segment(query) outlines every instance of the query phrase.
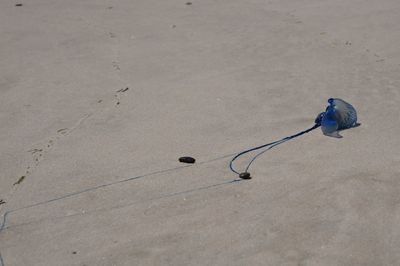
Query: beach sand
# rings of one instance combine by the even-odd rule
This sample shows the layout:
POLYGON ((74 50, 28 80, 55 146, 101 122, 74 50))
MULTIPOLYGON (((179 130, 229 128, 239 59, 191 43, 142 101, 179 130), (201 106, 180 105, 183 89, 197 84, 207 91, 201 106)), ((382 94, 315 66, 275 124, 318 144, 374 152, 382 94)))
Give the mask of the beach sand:
MULTIPOLYGON (((400 98, 400 2, 396 0, 372 1, 270 0, 231 1, 225 0, 163 1, 93 0, 77 1, 0 1, 0 198, 6 202, 0 205, 0 265, 240 265, 400 265, 400 144, 398 119, 400 98), (343 139, 325 137, 319 129, 271 150, 256 161, 251 170, 253 179, 239 182, 231 182, 237 178, 228 168, 230 154, 293 134, 312 126, 316 115, 324 110, 330 97, 342 98, 355 106, 362 126, 341 132, 343 139), (177 162, 180 156, 193 156, 197 161, 193 166, 177 162)), ((236 166, 243 170, 250 157, 239 159, 236 166)))

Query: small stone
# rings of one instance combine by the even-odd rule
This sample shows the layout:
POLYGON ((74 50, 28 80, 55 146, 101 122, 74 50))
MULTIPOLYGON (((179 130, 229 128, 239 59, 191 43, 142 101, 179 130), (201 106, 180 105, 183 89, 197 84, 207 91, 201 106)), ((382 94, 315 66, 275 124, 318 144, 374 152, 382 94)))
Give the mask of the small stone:
POLYGON ((194 164, 195 163, 195 159, 191 157, 185 156, 186 157, 181 157, 179 158, 179 162, 191 164, 194 164))
POLYGON ((241 179, 251 179, 250 173, 246 172, 242 172, 244 173, 240 173, 239 176, 241 179))
POLYGON ((186 5, 192 5, 192 2, 186 2, 186 5))
POLYGON ((24 5, 20 3, 19 4, 15 4, 15 6, 19 7, 24 5))

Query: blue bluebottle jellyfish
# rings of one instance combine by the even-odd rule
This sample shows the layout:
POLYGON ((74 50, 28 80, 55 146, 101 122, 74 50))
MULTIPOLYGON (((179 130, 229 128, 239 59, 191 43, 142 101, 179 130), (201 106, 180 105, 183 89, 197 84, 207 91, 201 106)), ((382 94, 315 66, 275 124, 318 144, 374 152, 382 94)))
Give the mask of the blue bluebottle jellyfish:
POLYGON ((329 136, 339 138, 343 137, 339 133, 340 130, 342 130, 358 126, 357 119, 357 113, 354 107, 350 104, 341 99, 337 98, 330 98, 328 101, 329 105, 326 109, 326 111, 320 115, 321 127, 323 134, 329 136))
POLYGON ((232 158, 229 164, 231 171, 239 175, 240 179, 251 179, 251 175, 248 171, 252 163, 260 156, 272 148, 309 132, 320 127, 321 127, 323 134, 329 136, 339 138, 343 137, 339 133, 339 131, 361 125, 357 121, 357 113, 354 107, 350 104, 339 98, 330 98, 328 101, 329 105, 324 112, 320 113, 316 118, 312 127, 295 134, 270 143, 265 144, 245 150, 239 153, 232 158), (245 154, 259 149, 264 149, 255 155, 250 161, 245 169, 245 171, 240 173, 233 168, 233 163, 236 159, 245 154))

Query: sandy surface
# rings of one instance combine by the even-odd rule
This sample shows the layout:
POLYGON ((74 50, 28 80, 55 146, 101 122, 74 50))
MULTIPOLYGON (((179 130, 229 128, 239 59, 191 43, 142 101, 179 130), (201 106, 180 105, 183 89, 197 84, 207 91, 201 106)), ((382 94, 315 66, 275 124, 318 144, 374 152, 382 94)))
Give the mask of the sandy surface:
MULTIPOLYGON (((0 205, 0 265, 248 265, 400 265, 400 144, 398 119, 400 98, 400 2, 396 0, 375 1, 285 0, 260 1, 194 0, 190 6, 183 1, 80 0, 68 1, 35 0, 19 2, 24 6, 17 7, 15 1, 0 1, 0 198, 7 203, 0 205), (317 130, 267 153, 252 166, 252 181, 230 182, 236 178, 228 169, 229 158, 221 157, 292 134, 311 126, 316 115, 324 109, 329 97, 340 97, 352 103, 358 110, 361 127, 345 131, 342 139, 327 138, 317 130), (187 168, 176 159, 184 155, 194 156, 199 163, 187 168)), ((244 167, 248 157, 238 162, 238 167, 244 167)))

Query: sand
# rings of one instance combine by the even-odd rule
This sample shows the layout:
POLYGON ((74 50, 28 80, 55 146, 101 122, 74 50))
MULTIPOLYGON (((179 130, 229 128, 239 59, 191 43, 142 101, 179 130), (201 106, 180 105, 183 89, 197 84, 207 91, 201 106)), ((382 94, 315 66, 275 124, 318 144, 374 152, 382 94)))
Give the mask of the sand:
MULTIPOLYGON (((260 1, 194 0, 190 6, 184 1, 144 1, 110 0, 62 1, 0 1, 0 198, 6 202, 0 205, 0 265, 335 265, 400 265, 400 227, 400 144, 398 119, 400 96, 400 2, 396 0, 373 1, 283 0, 260 1), (238 182, 228 167, 230 154, 293 134, 311 126, 317 114, 325 109, 329 97, 342 98, 357 107, 361 127, 342 131, 343 139, 328 138, 317 130, 280 146, 259 158, 250 170, 254 179, 238 182), (178 162, 180 156, 196 157, 196 164, 188 166, 178 162)), ((242 170, 249 156, 236 163, 242 170)))

